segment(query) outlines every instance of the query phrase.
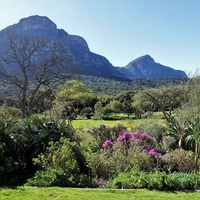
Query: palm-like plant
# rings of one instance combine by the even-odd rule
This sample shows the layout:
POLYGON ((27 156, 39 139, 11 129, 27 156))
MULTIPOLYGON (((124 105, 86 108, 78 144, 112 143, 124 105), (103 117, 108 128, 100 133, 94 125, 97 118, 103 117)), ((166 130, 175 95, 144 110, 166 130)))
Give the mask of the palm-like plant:
POLYGON ((174 114, 170 114, 172 115, 168 115, 167 120, 169 135, 173 136, 177 141, 178 143, 178 147, 181 148, 183 147, 183 142, 186 136, 186 131, 185 131, 187 126, 184 122, 180 123, 175 117, 176 115, 174 114))
POLYGON ((195 155, 195 171, 199 170, 198 169, 198 161, 200 157, 200 116, 197 116, 193 118, 189 121, 189 125, 186 131, 187 136, 186 137, 186 142, 189 148, 194 151, 195 155))

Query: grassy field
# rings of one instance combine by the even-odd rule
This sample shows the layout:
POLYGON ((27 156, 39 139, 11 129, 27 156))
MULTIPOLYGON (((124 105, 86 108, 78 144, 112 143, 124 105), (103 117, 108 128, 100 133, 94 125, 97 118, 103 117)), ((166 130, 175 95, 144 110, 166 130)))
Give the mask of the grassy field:
POLYGON ((160 191, 138 190, 105 190, 99 189, 101 190, 95 189, 74 189, 54 187, 50 188, 35 188, 29 187, 27 188, 19 187, 15 189, 3 188, 0 189, 0 199, 3 200, 52 200, 50 199, 59 200, 131 200, 135 199, 142 200, 166 200, 170 199, 177 200, 200 200, 200 192, 174 192, 160 191))
POLYGON ((160 119, 146 119, 130 120, 95 120, 89 119, 91 120, 74 120, 72 123, 72 124, 74 127, 75 128, 90 128, 95 127, 101 124, 105 124, 107 126, 111 127, 117 124, 122 124, 126 126, 127 127, 132 128, 130 127, 135 127, 145 122, 146 123, 150 123, 148 124, 155 122, 159 123, 163 123, 164 125, 164 120, 160 119))

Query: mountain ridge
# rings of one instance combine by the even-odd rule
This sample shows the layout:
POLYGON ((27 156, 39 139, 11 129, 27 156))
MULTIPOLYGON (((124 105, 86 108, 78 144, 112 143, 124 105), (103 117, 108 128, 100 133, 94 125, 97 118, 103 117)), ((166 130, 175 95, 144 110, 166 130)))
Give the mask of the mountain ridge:
POLYGON ((45 16, 34 15, 29 17, 20 19, 18 23, 11 25, 0 31, 0 40, 3 41, 6 37, 6 35, 17 33, 18 34, 37 35, 50 38, 52 40, 60 40, 68 48, 70 53, 74 59, 75 63, 78 68, 77 73, 81 74, 90 75, 118 80, 123 81, 121 80, 128 81, 133 78, 152 78, 181 77, 185 78, 186 76, 185 72, 168 67, 154 62, 153 58, 148 55, 143 56, 136 59, 132 61, 124 67, 116 67, 111 64, 107 58, 103 56, 90 51, 89 47, 86 40, 82 37, 77 35, 71 35, 63 29, 58 29, 56 24, 47 17, 45 16), (157 68, 155 73, 154 68, 157 68))
POLYGON ((125 75, 130 78, 136 78, 134 77, 141 78, 167 78, 169 77, 174 78, 179 77, 186 78, 187 76, 184 71, 178 70, 174 70, 173 68, 166 66, 163 65, 154 61, 154 60, 149 54, 145 55, 135 59, 127 64, 122 71, 120 68, 119 71, 121 71, 125 75))

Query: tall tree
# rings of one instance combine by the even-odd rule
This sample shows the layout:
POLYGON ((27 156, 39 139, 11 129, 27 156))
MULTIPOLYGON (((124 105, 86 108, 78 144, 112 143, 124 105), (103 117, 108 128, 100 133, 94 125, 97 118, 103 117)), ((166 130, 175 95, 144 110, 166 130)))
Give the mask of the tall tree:
POLYGON ((21 105, 22 117, 25 117, 31 115, 34 102, 37 93, 40 88, 45 85, 46 86, 53 82, 61 77, 64 68, 71 59, 70 55, 67 49, 63 46, 61 42, 57 41, 51 41, 46 38, 36 36, 20 35, 16 35, 8 35, 1 49, 3 49, 0 55, 0 60, 2 64, 0 68, 1 79, 6 83, 14 86, 18 89, 19 95, 21 99, 21 105))

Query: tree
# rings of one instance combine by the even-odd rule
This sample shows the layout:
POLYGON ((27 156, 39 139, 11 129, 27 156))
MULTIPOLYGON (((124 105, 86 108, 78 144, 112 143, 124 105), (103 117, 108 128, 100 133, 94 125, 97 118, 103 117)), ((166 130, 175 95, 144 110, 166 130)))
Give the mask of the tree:
POLYGON ((134 93, 132 92, 123 92, 116 96, 115 100, 119 101, 120 102, 122 107, 121 109, 123 113, 127 114, 128 120, 130 116, 133 112, 132 100, 133 96, 134 93))
POLYGON ((61 85, 60 86, 57 93, 57 99, 62 102, 65 101, 69 101, 73 100, 77 106, 86 107, 90 106, 91 102, 92 104, 94 100, 94 95, 93 95, 91 90, 84 85, 86 84, 76 81, 78 80, 71 80, 61 85))
POLYGON ((140 91, 136 93, 135 93, 133 97, 133 102, 132 104, 136 119, 141 119, 142 115, 143 114, 147 111, 153 111, 153 109, 154 109, 152 104, 154 104, 150 101, 148 101, 143 98, 144 94, 144 91, 140 91))
POLYGON ((63 46, 61 42, 57 41, 51 41, 45 38, 40 37, 36 36, 20 35, 8 35, 6 42, 4 42, 0 58, 3 66, 0 67, 0 72, 1 78, 5 83, 13 86, 18 90, 18 94, 20 98, 21 105, 22 117, 25 117, 31 115, 36 95, 39 89, 43 86, 48 86, 53 82, 60 79, 64 68, 71 59, 68 50, 63 46))
POLYGON ((102 119, 104 114, 104 110, 103 105, 101 101, 99 101, 95 104, 94 109, 94 114, 96 119, 102 119))
POLYGON ((146 90, 143 92, 143 96, 141 100, 148 101, 152 102, 153 103, 152 107, 156 108, 161 111, 162 111, 164 116, 168 123, 169 121, 170 123, 170 116, 172 116, 175 109, 180 108, 182 104, 187 101, 187 94, 183 87, 181 86, 182 87, 177 87, 163 88, 146 90))
POLYGON ((113 100, 109 103, 112 110, 115 114, 115 116, 117 112, 118 113, 121 111, 122 107, 121 103, 119 101, 113 100))

